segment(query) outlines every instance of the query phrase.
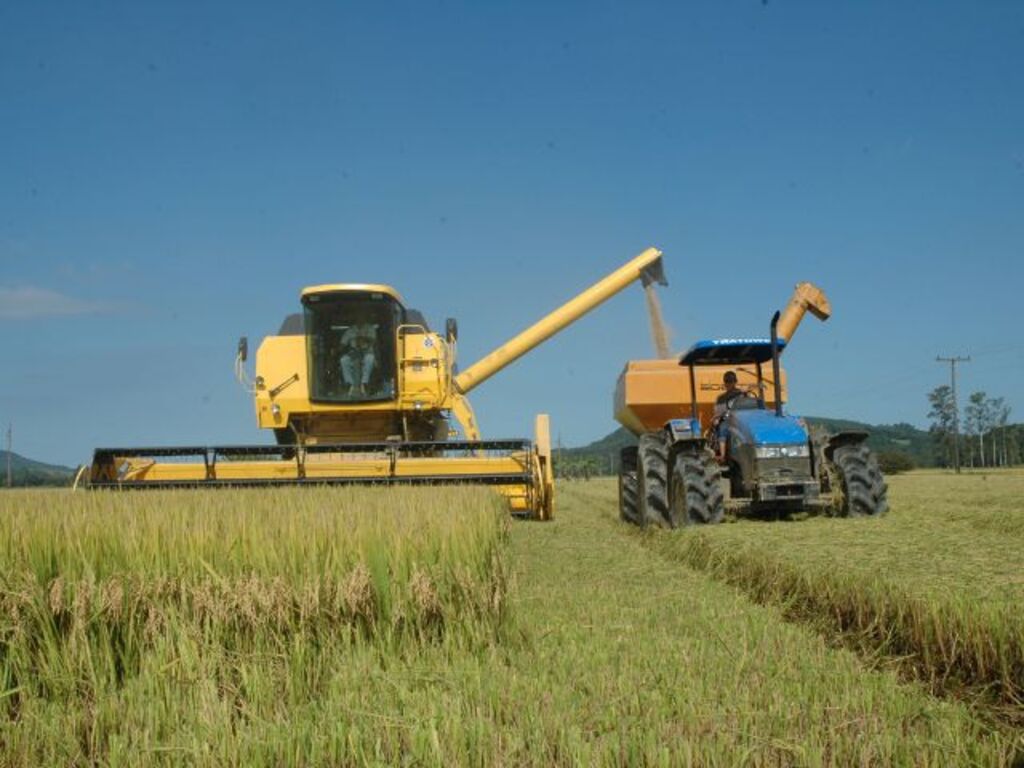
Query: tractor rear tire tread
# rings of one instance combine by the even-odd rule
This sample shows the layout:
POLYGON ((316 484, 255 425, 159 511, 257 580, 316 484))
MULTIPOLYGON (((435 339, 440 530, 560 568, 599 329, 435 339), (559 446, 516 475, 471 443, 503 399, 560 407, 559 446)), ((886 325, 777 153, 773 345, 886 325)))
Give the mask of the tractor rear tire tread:
POLYGON ((888 509, 887 486, 873 451, 862 443, 837 447, 832 456, 832 464, 839 486, 836 490, 840 499, 838 514, 845 517, 864 517, 884 514, 888 509))
POLYGON ((638 479, 636 471, 622 472, 619 478, 619 496, 620 520, 635 525, 640 525, 638 502, 638 479))
POLYGON ((721 470, 711 453, 706 450, 680 452, 675 459, 671 481, 671 508, 666 520, 671 528, 699 524, 716 524, 722 522, 725 510, 723 493, 720 482, 721 470))
POLYGON ((664 526, 668 525, 668 448, 664 435, 659 432, 641 435, 638 442, 638 524, 642 527, 652 524, 664 526))

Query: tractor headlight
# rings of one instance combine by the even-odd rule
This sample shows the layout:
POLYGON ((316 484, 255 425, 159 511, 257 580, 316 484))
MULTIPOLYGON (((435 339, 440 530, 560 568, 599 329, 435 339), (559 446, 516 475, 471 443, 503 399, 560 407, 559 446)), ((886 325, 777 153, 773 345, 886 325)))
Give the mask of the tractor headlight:
POLYGON ((755 448, 755 454, 757 458, 762 459, 785 458, 805 458, 809 456, 809 447, 805 444, 792 445, 760 446, 755 448))

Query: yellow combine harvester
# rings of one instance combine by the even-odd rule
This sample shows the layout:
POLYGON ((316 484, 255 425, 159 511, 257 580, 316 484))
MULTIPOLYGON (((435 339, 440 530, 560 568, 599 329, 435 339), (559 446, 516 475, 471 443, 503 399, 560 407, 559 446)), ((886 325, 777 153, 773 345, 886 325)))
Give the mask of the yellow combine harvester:
POLYGON ((534 439, 482 440, 467 394, 500 370, 636 280, 665 284, 660 251, 650 248, 469 367, 456 372, 457 324, 450 318, 443 334, 430 329, 420 313, 408 307, 393 287, 370 284, 335 284, 310 287, 301 292, 302 313, 288 316, 277 335, 265 338, 256 353, 255 378, 250 381, 244 371, 249 349, 245 337, 239 343, 235 372, 253 395, 258 426, 273 431, 278 445, 156 448, 97 448, 85 479, 90 488, 132 488, 361 483, 482 484, 495 486, 508 500, 513 513, 548 520, 553 513, 553 481, 548 416, 537 415, 534 439))

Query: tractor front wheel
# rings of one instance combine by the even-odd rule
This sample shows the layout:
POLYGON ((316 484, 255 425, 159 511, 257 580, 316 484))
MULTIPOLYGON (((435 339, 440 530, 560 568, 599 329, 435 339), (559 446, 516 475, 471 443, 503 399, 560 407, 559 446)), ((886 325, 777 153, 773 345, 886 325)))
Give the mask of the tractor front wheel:
POLYGON ((862 443, 838 446, 831 455, 830 469, 833 476, 832 491, 835 496, 834 506, 836 514, 845 517, 877 516, 888 511, 887 487, 873 451, 862 443))
POLYGON ((722 522, 724 515, 724 495, 720 485, 721 471, 713 456, 709 451, 702 449, 697 451, 682 451, 676 457, 671 478, 668 524, 673 528, 698 524, 716 524, 722 522))

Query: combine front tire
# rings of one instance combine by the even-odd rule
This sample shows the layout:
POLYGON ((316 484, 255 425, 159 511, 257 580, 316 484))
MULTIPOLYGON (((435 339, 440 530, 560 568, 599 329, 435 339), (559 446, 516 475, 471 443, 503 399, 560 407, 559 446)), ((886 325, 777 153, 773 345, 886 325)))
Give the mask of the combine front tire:
POLYGON ((721 522, 724 516, 724 496, 720 484, 721 472, 713 456, 706 450, 684 450, 676 456, 671 478, 669 513, 666 518, 671 528, 697 524, 716 524, 721 522))
POLYGON ((841 445, 835 448, 831 456, 831 471, 833 475, 832 489, 836 498, 835 509, 838 516, 851 517, 876 516, 888 511, 887 494, 887 487, 873 452, 863 443, 841 445))
POLYGON ((639 502, 638 524, 642 527, 650 524, 659 525, 666 525, 668 521, 668 447, 662 432, 641 434, 638 444, 638 494, 639 502))

